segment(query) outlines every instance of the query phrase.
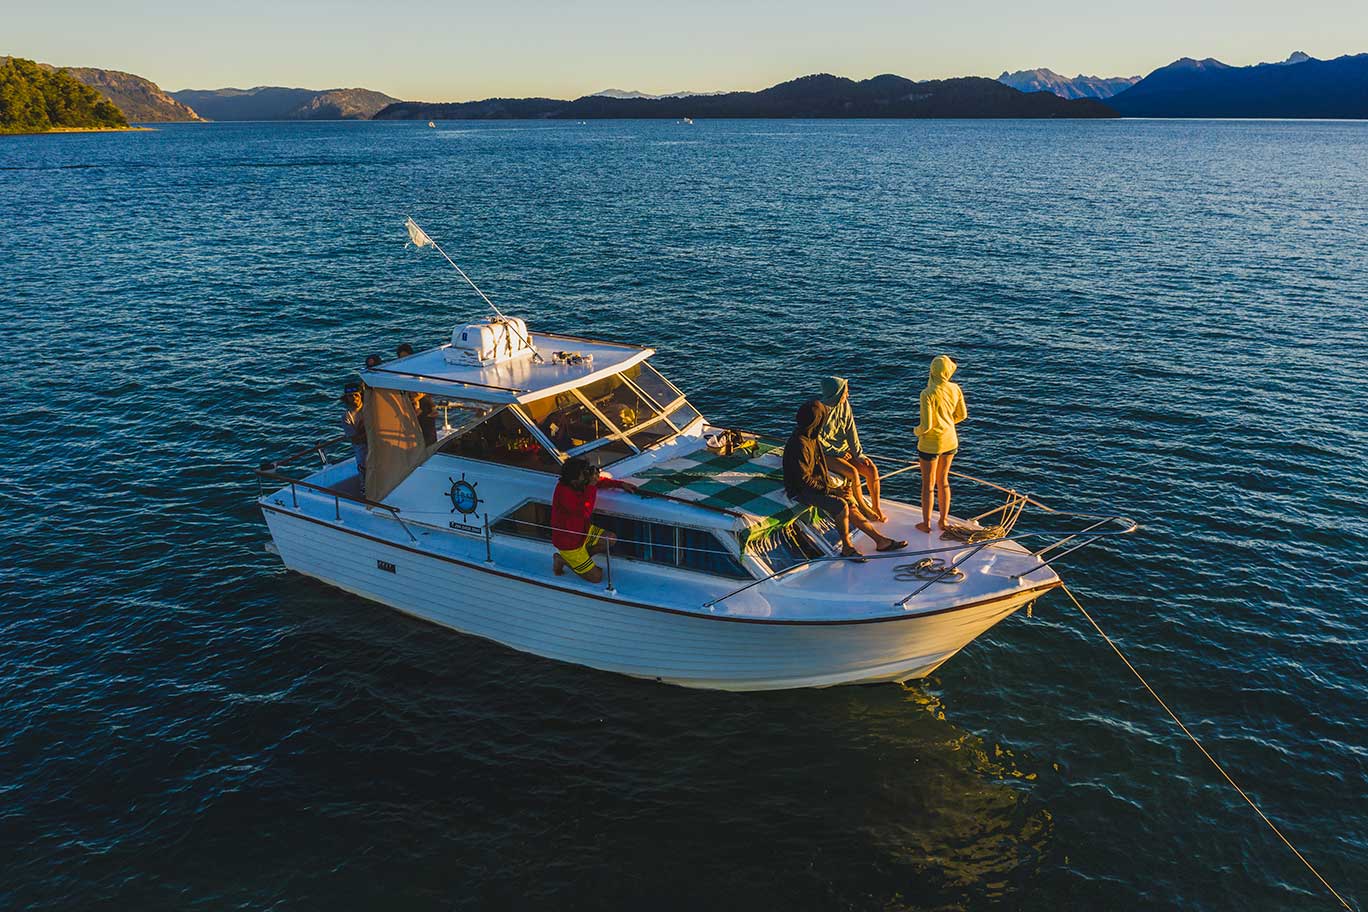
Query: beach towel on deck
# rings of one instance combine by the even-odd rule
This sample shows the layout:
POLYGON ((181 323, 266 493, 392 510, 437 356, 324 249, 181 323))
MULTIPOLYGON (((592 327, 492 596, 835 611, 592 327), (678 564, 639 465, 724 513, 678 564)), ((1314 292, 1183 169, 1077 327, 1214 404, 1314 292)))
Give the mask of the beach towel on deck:
POLYGON ((794 503, 785 495, 782 463, 783 447, 756 440, 753 445, 730 455, 721 455, 704 448, 689 454, 671 459, 634 474, 643 493, 663 495, 740 516, 748 526, 747 543, 799 519, 811 516, 812 508, 794 503))

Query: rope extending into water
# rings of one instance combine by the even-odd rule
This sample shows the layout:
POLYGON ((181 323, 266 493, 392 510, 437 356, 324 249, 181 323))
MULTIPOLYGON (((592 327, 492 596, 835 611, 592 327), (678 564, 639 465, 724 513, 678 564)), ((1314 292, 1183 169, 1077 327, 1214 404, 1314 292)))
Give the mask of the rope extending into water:
POLYGON ((1244 790, 1239 786, 1217 760, 1213 757, 1126 657, 1115 643, 1101 628, 1066 585, 1061 585, 1062 590, 1156 701, 1206 758, 1254 811, 1346 910, 1353 912, 1353 907, 1331 885, 1260 809, 1244 790))

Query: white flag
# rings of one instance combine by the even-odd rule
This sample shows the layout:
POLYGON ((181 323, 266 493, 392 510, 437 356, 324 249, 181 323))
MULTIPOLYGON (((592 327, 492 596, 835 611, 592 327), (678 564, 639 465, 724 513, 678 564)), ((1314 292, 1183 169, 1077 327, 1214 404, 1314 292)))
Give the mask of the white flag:
POLYGON ((406 227, 410 240, 416 247, 421 248, 427 246, 435 246, 432 240, 410 217, 406 218, 406 227))

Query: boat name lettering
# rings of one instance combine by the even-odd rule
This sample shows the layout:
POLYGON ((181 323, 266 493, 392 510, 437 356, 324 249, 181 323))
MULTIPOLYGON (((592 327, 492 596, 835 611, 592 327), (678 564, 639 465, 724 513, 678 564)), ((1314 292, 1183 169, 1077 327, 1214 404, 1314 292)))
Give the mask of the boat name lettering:
POLYGON ((449 521, 448 525, 450 529, 469 533, 482 535, 484 531, 482 527, 467 524, 454 521, 449 521))

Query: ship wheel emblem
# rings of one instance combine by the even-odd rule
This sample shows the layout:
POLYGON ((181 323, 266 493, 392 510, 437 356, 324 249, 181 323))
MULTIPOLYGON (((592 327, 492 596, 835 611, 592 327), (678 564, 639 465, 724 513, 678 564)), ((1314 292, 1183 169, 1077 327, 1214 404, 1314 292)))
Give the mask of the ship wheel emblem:
POLYGON ((448 495, 453 505, 451 512, 459 512, 464 515, 469 515, 475 512, 481 500, 476 491, 476 483, 467 481, 463 472, 462 478, 458 480, 449 478, 451 485, 448 495))

